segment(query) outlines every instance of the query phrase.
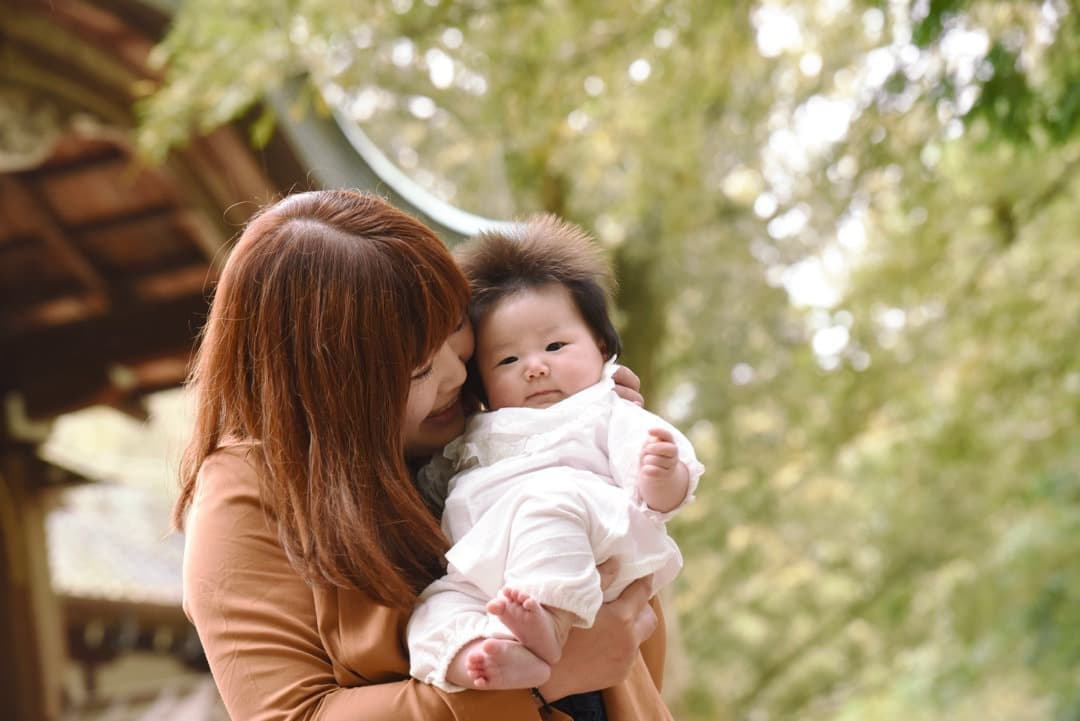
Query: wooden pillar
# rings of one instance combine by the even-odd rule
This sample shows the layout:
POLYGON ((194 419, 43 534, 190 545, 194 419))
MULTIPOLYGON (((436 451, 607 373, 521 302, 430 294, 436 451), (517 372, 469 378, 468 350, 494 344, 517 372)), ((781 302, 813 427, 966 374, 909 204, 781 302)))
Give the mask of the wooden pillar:
POLYGON ((62 684, 65 659, 61 610, 51 586, 48 564, 45 528, 46 503, 33 475, 41 466, 34 455, 32 446, 20 444, 5 444, 0 440, 0 644, 5 660, 0 666, 0 693, 5 717, 20 721, 53 721, 60 716, 62 684))

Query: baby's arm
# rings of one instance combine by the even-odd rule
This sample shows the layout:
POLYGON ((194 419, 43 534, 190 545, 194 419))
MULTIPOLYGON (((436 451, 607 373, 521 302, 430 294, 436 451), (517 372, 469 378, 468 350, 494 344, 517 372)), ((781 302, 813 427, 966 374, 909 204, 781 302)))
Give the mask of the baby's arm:
POLYGON ((640 474, 638 480, 638 492, 649 508, 664 513, 677 508, 683 501, 687 494, 690 478, 689 470, 685 464, 679 460, 678 448, 670 431, 662 428, 652 428, 649 432, 649 437, 643 445, 640 458, 640 474))

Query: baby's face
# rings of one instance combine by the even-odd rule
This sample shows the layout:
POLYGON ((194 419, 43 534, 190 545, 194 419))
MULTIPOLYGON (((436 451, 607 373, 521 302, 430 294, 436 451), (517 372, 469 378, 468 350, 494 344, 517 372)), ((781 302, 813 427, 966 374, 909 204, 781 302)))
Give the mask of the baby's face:
POLYGON ((477 327, 477 361, 490 408, 519 407, 546 408, 596 383, 601 379, 605 358, 595 337, 578 310, 568 290, 557 283, 525 290, 499 301, 477 327))

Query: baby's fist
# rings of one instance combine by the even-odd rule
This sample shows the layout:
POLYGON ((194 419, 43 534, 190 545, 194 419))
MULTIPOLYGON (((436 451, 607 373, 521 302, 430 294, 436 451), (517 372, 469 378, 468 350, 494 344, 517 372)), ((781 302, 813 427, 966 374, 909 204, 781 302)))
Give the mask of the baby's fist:
POLYGON ((644 479, 659 481, 667 480, 673 478, 679 464, 678 449, 669 430, 659 428, 649 430, 649 436, 643 445, 641 453, 641 472, 644 479))

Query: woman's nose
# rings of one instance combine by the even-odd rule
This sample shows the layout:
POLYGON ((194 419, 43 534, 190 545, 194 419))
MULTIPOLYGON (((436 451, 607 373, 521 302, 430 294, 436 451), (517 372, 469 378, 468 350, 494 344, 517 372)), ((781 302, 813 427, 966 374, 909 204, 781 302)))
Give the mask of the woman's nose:
POLYGON ((462 385, 465 381, 467 373, 466 365, 467 355, 463 358, 461 353, 450 342, 444 344, 441 352, 442 358, 443 368, 445 368, 445 376, 450 385, 458 386, 462 385))

